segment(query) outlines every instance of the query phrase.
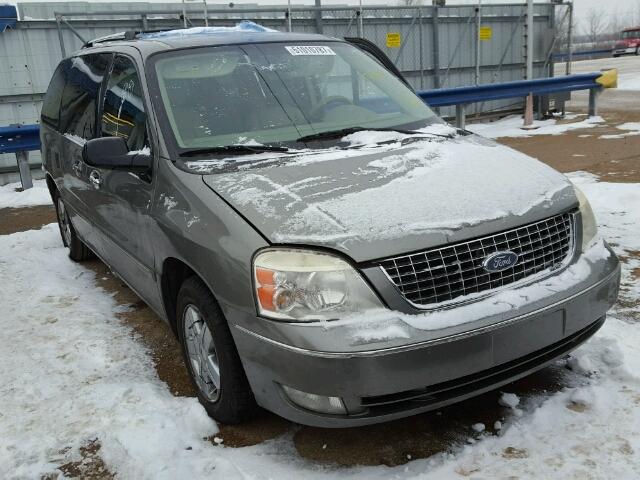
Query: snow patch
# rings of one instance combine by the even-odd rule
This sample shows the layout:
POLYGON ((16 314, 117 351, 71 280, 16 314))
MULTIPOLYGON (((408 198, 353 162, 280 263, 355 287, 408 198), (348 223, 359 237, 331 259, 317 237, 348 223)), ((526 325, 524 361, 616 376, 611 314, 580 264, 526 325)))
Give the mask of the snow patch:
POLYGON ((3 309, 0 325, 4 337, 12 340, 0 342, 0 357, 3 361, 0 377, 0 434, 4 446, 0 450, 0 478, 41 478, 66 461, 82 445, 97 438, 102 446, 100 454, 111 471, 123 478, 194 478, 221 466, 205 438, 218 432, 216 425, 206 414, 195 398, 174 397, 163 382, 158 379, 151 357, 115 315, 120 310, 112 296, 95 286, 95 273, 71 261, 61 243, 57 225, 51 224, 39 230, 0 236, 0 299, 3 309), (28 301, 17 301, 28 293, 28 301), (70 446, 70 453, 59 453, 70 446))
POLYGON ((477 433, 482 433, 486 428, 484 424, 482 423, 477 423, 472 425, 472 430, 477 433))
POLYGON ((469 124, 466 129, 488 138, 502 138, 507 137, 518 138, 522 138, 540 135, 560 135, 573 130, 582 129, 593 128, 605 123, 605 121, 602 117, 598 116, 591 117, 581 121, 561 124, 557 123, 557 119, 539 120, 534 121, 533 126, 536 129, 522 129, 523 123, 522 117, 514 115, 494 122, 469 124))
POLYGON ((42 205, 50 205, 52 202, 50 194, 45 180, 33 180, 33 188, 18 192, 15 189, 21 189, 22 185, 19 182, 7 184, 0 186, 0 209, 5 208, 11 208, 28 207, 42 205))
POLYGON ((151 155, 151 151, 149 146, 144 146, 142 149, 130 151, 126 154, 131 156, 136 155, 143 155, 147 156, 151 155))
POLYGON ((502 393, 501 398, 500 396, 499 403, 500 405, 514 409, 519 405, 520 401, 519 397, 515 394, 511 393, 502 393))
POLYGON ((66 133, 63 136, 68 139, 80 145, 84 145, 87 141, 87 140, 81 137, 74 134, 66 133))

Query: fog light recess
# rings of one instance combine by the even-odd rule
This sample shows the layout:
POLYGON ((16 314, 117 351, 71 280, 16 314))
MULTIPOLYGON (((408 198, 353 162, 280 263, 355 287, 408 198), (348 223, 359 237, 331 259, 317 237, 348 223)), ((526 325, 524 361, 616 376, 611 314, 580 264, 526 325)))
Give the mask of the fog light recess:
POLYGON ((281 385, 288 398, 295 404, 305 409, 320 413, 333 414, 339 414, 346 415, 347 411, 341 398, 329 396, 325 396, 304 392, 285 385, 281 385))

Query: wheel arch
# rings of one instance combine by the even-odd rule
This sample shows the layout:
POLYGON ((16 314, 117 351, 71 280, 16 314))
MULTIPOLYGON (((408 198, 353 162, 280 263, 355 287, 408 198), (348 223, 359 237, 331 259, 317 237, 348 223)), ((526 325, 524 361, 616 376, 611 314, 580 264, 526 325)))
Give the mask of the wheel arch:
POLYGON ((177 319, 176 314, 178 294, 183 283, 187 279, 193 276, 198 278, 209 290, 215 298, 215 294, 210 286, 198 272, 184 261, 174 257, 168 257, 163 260, 160 282, 162 300, 169 325, 170 325, 174 333, 177 334, 177 319))
POLYGON ((46 184, 50 194, 52 201, 55 205, 56 196, 58 193, 58 189, 56 184, 54 180, 48 172, 45 176, 46 184))

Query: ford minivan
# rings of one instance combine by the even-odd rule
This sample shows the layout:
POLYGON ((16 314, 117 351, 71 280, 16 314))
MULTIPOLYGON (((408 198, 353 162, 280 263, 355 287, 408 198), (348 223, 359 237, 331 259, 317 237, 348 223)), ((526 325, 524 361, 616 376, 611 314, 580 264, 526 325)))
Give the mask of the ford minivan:
POLYGON ((231 424, 250 418, 260 406, 298 423, 327 427, 360 426, 424 412, 505 385, 564 356, 598 331, 617 295, 620 273, 617 257, 597 233, 594 216, 586 198, 563 175, 524 154, 446 124, 416 94, 386 56, 371 43, 359 39, 342 40, 318 35, 275 32, 247 22, 232 28, 201 28, 159 32, 128 32, 95 40, 59 63, 45 97, 41 119, 41 144, 47 181, 57 212, 62 238, 72 260, 80 261, 96 254, 175 330, 200 401, 214 419, 231 424))

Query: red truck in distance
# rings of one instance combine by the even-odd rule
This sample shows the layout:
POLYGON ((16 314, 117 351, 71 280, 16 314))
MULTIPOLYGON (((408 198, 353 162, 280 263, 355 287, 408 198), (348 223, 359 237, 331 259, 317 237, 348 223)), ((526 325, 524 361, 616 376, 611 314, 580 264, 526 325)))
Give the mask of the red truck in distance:
POLYGON ((640 27, 634 27, 622 31, 620 40, 617 42, 612 51, 613 57, 618 57, 627 54, 631 54, 640 55, 640 27))

